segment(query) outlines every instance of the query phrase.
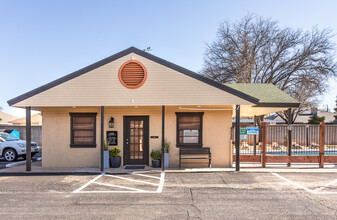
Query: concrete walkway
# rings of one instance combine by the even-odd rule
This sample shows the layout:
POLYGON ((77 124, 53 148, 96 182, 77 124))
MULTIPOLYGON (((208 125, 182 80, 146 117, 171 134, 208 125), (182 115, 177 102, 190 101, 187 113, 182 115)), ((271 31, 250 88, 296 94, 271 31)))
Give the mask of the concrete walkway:
MULTIPOLYGON (((325 168, 318 168, 318 164, 294 164, 290 167, 286 167, 286 164, 273 164, 269 165, 265 168, 261 168, 261 165, 257 163, 242 163, 241 166, 240 172, 265 173, 275 172, 280 173, 294 172, 327 173, 337 173, 337 164, 325 164, 325 168)), ((73 168, 51 169, 46 169, 41 166, 41 160, 36 162, 32 163, 32 171, 26 172, 26 168, 25 164, 0 170, 0 174, 19 173, 102 173, 99 168, 73 168)), ((171 173, 194 172, 235 172, 235 163, 232 168, 193 168, 175 169, 171 168, 169 169, 165 169, 166 172, 171 173)), ((161 168, 153 168, 145 165, 145 169, 125 169, 124 167, 116 168, 112 168, 104 169, 104 173, 139 173, 153 171, 161 172, 161 168)))

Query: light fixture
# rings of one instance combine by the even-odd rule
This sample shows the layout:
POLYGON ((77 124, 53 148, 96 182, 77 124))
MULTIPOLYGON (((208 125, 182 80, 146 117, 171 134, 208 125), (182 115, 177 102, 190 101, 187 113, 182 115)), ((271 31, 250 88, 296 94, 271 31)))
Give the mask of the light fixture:
POLYGON ((114 119, 112 116, 109 121, 109 128, 114 128, 114 119))

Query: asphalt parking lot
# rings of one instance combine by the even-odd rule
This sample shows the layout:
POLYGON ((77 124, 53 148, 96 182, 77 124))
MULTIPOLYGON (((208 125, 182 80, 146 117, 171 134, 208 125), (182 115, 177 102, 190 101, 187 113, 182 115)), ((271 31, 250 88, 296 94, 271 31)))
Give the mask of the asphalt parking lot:
POLYGON ((13 163, 18 162, 24 161, 25 160, 21 157, 18 158, 17 161, 13 162, 8 162, 4 160, 4 159, 0 157, 0 169, 2 169, 6 168, 6 165, 9 164, 13 163))
POLYGON ((251 173, 219 172, 195 173, 173 173, 149 172, 138 174, 60 174, 42 175, 38 174, 21 176, 8 174, 0 174, 0 219, 15 218, 34 219, 38 218, 47 219, 147 219, 282 219, 336 219, 337 213, 337 173, 251 173))
MULTIPOLYGON (((6 168, 6 165, 11 164, 13 164, 19 162, 25 161, 23 157, 18 157, 16 161, 13 162, 9 162, 5 161, 5 159, 1 157, 0 158, 0 169, 2 169, 6 168)), ((35 154, 33 158, 32 159, 33 162, 37 161, 40 156, 41 158, 41 152, 36 154, 35 154)))

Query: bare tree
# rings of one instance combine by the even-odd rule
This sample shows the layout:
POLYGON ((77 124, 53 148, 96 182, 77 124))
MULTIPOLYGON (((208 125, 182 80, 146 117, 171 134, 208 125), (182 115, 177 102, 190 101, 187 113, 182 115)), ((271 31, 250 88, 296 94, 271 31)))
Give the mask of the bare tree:
MULTIPOLYGON (((300 111, 317 104, 316 97, 324 92, 327 87, 327 80, 331 77, 336 76, 335 50, 335 46, 332 40, 333 35, 329 29, 320 30, 314 26, 311 31, 282 27, 277 22, 270 19, 265 19, 250 14, 239 21, 233 23, 227 22, 222 23, 218 31, 217 39, 212 43, 207 46, 204 61, 204 66, 201 72, 206 76, 221 83, 272 83, 301 102, 301 106, 293 115, 295 119, 300 111)), ((279 113, 286 122, 288 121, 288 115, 284 113, 279 113)))

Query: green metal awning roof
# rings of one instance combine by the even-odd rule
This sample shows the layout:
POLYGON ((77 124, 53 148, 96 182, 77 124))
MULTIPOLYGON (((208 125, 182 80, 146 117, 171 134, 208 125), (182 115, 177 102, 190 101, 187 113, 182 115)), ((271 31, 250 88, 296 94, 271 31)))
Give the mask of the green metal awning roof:
POLYGON ((256 98, 260 100, 258 104, 256 104, 256 107, 298 107, 300 103, 295 99, 274 85, 272 84, 267 84, 257 83, 253 84, 247 83, 238 83, 234 84, 226 83, 225 85, 239 91, 249 95, 256 98))

